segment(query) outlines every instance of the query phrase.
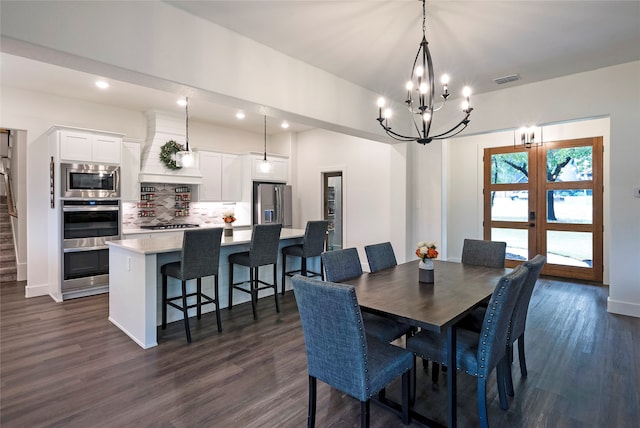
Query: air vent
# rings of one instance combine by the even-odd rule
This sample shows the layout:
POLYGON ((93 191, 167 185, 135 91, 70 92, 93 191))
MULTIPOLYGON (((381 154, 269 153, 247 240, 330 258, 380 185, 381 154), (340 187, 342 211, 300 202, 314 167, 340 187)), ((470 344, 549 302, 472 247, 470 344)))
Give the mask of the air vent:
POLYGON ((499 85, 504 84, 515 81, 520 80, 520 76, 517 74, 514 74, 510 75, 493 79, 494 82, 499 85))

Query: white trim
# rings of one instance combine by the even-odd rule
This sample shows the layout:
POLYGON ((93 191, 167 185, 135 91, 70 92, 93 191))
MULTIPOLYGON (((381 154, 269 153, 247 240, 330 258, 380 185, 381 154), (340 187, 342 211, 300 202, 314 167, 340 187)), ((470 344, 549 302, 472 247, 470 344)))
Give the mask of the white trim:
POLYGON ((640 304, 631 303, 627 302, 614 300, 608 297, 607 302, 607 311, 610 313, 629 316, 640 318, 640 304))
POLYGON ((49 295, 49 289, 48 284, 42 284, 38 285, 32 286, 29 285, 25 286, 25 296, 26 298, 42 296, 49 295))

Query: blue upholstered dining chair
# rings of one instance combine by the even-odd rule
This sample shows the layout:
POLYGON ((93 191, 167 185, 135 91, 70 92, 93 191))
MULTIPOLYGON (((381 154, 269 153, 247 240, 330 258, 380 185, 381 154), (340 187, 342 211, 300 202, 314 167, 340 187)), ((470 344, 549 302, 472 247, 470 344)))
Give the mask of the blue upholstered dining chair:
POLYGON ((320 272, 314 272, 307 269, 307 259, 313 257, 319 257, 325 248, 326 233, 328 229, 329 222, 326 220, 307 221, 303 243, 299 244, 283 247, 281 251, 282 255, 282 263, 281 294, 285 295, 285 280, 286 276, 292 276, 297 273, 299 273, 304 276, 323 276, 323 267, 321 261, 320 272), (296 270, 286 271, 286 264, 287 256, 292 257, 301 257, 301 268, 296 270))
MULTIPOLYGON (((346 249, 331 251, 322 253, 321 257, 324 265, 325 279, 332 282, 340 282, 359 277, 363 272, 358 253, 356 248, 350 248, 346 249)), ((406 324, 395 321, 382 316, 366 312, 363 312, 363 316, 365 327, 367 334, 383 342, 390 342, 408 333, 412 333, 412 327, 406 324)))
POLYGON ((223 331, 219 311, 219 296, 218 277, 221 240, 223 228, 211 228, 210 229, 190 230, 184 232, 180 261, 168 263, 161 266, 160 270, 162 277, 162 329, 166 329, 167 319, 167 305, 182 311, 187 342, 191 343, 191 337, 189 323, 188 309, 196 307, 197 311, 197 318, 201 319, 201 306, 207 304, 214 304, 218 331, 223 331), (181 295, 168 298, 168 276, 181 280, 181 295), (201 277, 214 276, 214 294, 213 298, 202 293, 201 277), (192 293, 187 293, 186 282, 192 279, 196 279, 196 291, 192 293), (188 304, 188 298, 195 297, 197 301, 193 304, 188 304))
POLYGON ((251 295, 252 309, 254 319, 257 319, 257 306, 258 294, 260 290, 272 288, 274 292, 276 311, 279 312, 279 308, 277 286, 277 271, 278 249, 282 224, 265 224, 263 225, 254 225, 251 240, 249 251, 230 254, 228 257, 229 263, 229 296, 228 307, 231 311, 233 304, 233 290, 236 289, 251 295), (249 281, 243 281, 234 283, 234 264, 249 267, 249 281), (259 267, 273 265, 273 284, 259 279, 259 267), (248 289, 242 286, 248 282, 248 289))
POLYGON ((371 273, 396 266, 397 262, 393 248, 390 242, 386 242, 382 243, 369 245, 364 247, 371 273))
MULTIPOLYGON (((489 302, 480 333, 462 329, 457 329, 456 350, 456 367, 477 378, 478 413, 481 427, 488 427, 486 399, 486 381, 492 370, 496 367, 498 380, 505 378, 508 362, 506 353, 510 323, 517 300, 529 273, 528 267, 520 266, 500 279, 489 302)), ((419 357, 446 365, 447 349, 447 335, 425 330, 423 330, 413 336, 408 338, 406 348, 419 357)), ((500 404, 503 409, 508 408, 504 381, 498 381, 500 404)))
POLYGON ((489 267, 504 268, 506 253, 506 242, 493 241, 469 239, 464 239, 461 262, 464 264, 475 265, 489 267))
POLYGON ((307 357, 309 384, 308 428, 315 427, 316 399, 316 387, 317 379, 361 401, 361 427, 369 427, 369 399, 402 375, 402 421, 405 425, 409 423, 409 374, 413 366, 413 356, 410 352, 385 342, 381 342, 363 333, 363 322, 354 287, 349 285, 332 283, 297 275, 292 280, 294 292, 300 316, 304 337, 307 357))

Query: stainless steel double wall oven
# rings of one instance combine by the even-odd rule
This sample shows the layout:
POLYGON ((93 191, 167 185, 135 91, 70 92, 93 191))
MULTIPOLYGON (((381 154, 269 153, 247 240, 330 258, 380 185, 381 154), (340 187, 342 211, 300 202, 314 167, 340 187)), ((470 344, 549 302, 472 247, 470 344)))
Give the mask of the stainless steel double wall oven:
POLYGON ((109 270, 109 253, 106 241, 120 239, 121 212, 120 201, 120 171, 119 166, 90 164, 61 164, 61 216, 63 263, 62 293, 64 299, 108 292, 109 270))

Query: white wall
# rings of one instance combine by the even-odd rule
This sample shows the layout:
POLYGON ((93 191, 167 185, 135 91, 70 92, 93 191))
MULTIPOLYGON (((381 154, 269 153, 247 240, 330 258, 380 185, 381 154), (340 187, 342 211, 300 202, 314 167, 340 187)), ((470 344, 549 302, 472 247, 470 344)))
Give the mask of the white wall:
POLYGON ((322 218, 322 172, 343 171, 344 215, 344 248, 354 247, 358 248, 361 261, 366 267, 365 245, 387 241, 391 241, 400 262, 404 262, 405 197, 404 189, 406 185, 404 180, 406 159, 402 148, 322 130, 315 130, 298 134, 297 143, 297 193, 300 197, 295 207, 300 213, 300 226, 309 220, 322 218), (393 188, 394 183, 399 187, 393 188))

